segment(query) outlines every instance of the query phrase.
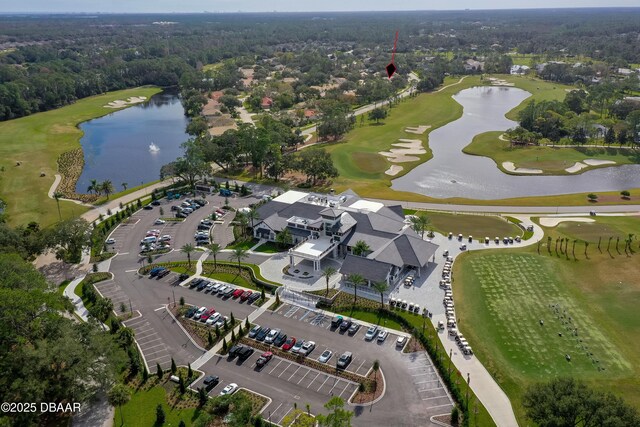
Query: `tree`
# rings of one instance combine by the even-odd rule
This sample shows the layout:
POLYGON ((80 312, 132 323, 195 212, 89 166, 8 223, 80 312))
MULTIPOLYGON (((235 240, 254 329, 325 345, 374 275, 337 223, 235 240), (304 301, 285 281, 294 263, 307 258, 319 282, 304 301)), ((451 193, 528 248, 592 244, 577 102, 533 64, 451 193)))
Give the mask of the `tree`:
POLYGON ((185 300, 184 296, 181 296, 179 302, 180 306, 184 306, 185 304, 185 300))
MULTIPOLYGON (((358 392, 362 394, 362 392, 363 394, 366 390, 365 386, 363 382, 360 382, 358 386, 358 392)), ((362 397, 361 398, 362 400, 362 397)))
POLYGON ((597 202, 598 196, 596 194, 592 193, 591 193, 587 196, 590 202, 597 202))
POLYGON ((108 201, 109 195, 113 193, 115 190, 112 181, 108 180, 105 180, 99 185, 102 192, 106 195, 108 201))
POLYGON ((416 233, 421 235, 422 238, 424 238, 424 232, 427 230, 430 223, 430 219, 423 213, 421 212, 417 214, 410 217, 411 227, 416 233))
POLYGON ((334 165, 330 154, 323 149, 310 148, 303 150, 297 154, 294 164, 294 169, 301 172, 307 176, 307 182, 314 186, 318 180, 323 180, 329 178, 334 178, 338 176, 338 172, 334 165))
POLYGON ((382 120, 386 118, 388 114, 388 113, 387 109, 379 107, 375 108, 368 113, 368 120, 373 121, 375 121, 377 125, 381 119, 382 120))
POLYGON ((64 194, 60 192, 56 191, 57 192, 54 192, 53 196, 56 202, 59 216, 59 220, 62 221, 61 213, 60 208, 59 199, 64 197, 64 194))
POLYGON ((123 191, 126 191, 128 186, 128 183, 126 182, 122 182, 121 185, 123 189, 123 191))
POLYGON ((361 275, 356 273, 348 275, 348 281, 352 283, 354 286, 354 298, 353 305, 357 304, 356 303, 357 297, 357 292, 358 286, 362 286, 366 283, 366 279, 361 275))
POLYGON ((227 352, 228 346, 226 339, 227 338, 223 338, 222 348, 222 352, 225 353, 227 352))
POLYGON ((592 427, 606 425, 633 426, 640 425, 640 417, 635 409, 610 392, 603 392, 591 390, 583 383, 570 378, 557 378, 545 383, 535 384, 529 387, 525 393, 523 403, 527 416, 537 425, 541 427, 558 427, 571 426, 592 427))
POLYGON ((373 282, 372 286, 380 295, 380 299, 381 307, 379 308, 383 309, 384 307, 383 299, 384 297, 384 292, 386 292, 389 288, 389 287, 386 281, 382 281, 378 282, 373 282))
POLYGON ((204 387, 200 387, 198 390, 199 406, 202 407, 207 403, 208 398, 207 393, 204 387))
POLYGON ((121 347, 126 348, 130 346, 134 343, 135 333, 133 329, 129 327, 121 327, 118 332, 118 341, 121 347))
POLYGON ((451 411, 451 422, 452 426, 457 427, 459 424, 459 418, 460 414, 459 410, 457 406, 454 406, 451 411))
POLYGON ((319 123, 317 127, 318 135, 321 139, 330 139, 337 140, 349 130, 351 126, 351 121, 349 117, 350 111, 350 107, 348 104, 341 102, 332 100, 328 100, 322 104, 320 109, 322 113, 319 123))
POLYGON ((613 128, 614 127, 609 127, 605 133, 604 138, 604 142, 606 145, 610 145, 614 143, 615 141, 615 132, 613 128))
POLYGON ((621 196, 625 199, 629 199, 631 194, 630 193, 628 190, 624 190, 620 192, 621 196))
POLYGON ((248 249, 240 248, 236 248, 232 250, 232 255, 231 255, 233 259, 237 260, 239 273, 241 272, 241 265, 242 261, 248 257, 247 250, 248 249))
POLYGON ((166 417, 162 404, 158 404, 156 408, 156 418, 155 425, 160 426, 164 425, 166 418, 166 417))
POLYGON ((377 384, 377 374, 380 368, 380 363, 377 359, 375 360, 374 360, 372 368, 374 372, 374 377, 377 384))
POLYGON ((123 384, 119 383, 112 387, 108 394, 108 400, 111 405, 119 408, 121 416, 121 425, 124 425, 124 416, 122 410, 122 406, 128 402, 130 398, 129 389, 123 384))
POLYGON ((173 358, 171 358, 171 367, 170 369, 172 374, 173 374, 174 376, 177 371, 177 366, 173 358))
POLYGON ((217 243, 211 243, 208 247, 209 250, 214 259, 214 269, 217 269, 217 256, 221 251, 222 250, 221 246, 217 243))
POLYGON ((156 373, 160 381, 162 379, 163 375, 163 371, 159 363, 157 363, 156 369, 156 373))
POLYGON ((293 241, 293 237, 291 233, 288 228, 284 228, 283 230, 279 232, 276 236, 276 242, 281 248, 285 248, 290 245, 291 245, 293 241))
POLYGON ((324 268, 322 275, 325 279, 326 283, 326 294, 328 297, 329 289, 329 281, 332 276, 336 273, 337 273, 337 269, 331 266, 324 268))
POLYGON ((366 255, 371 249, 368 244, 364 241, 362 240, 358 240, 355 244, 352 249, 352 253, 357 256, 366 256, 366 255))
POLYGON ((344 402, 339 396, 334 396, 323 406, 330 412, 327 415, 319 414, 316 419, 318 421, 318 425, 322 427, 351 427, 351 419, 355 413, 344 409, 344 402))
POLYGON ((55 225, 51 231, 47 235, 46 239, 49 247, 56 248, 56 258, 68 263, 77 263, 81 261, 83 249, 91 244, 91 227, 88 222, 80 218, 76 218, 63 221, 55 225))
POLYGON ((174 171, 175 175, 187 183, 191 188, 195 188, 195 184, 199 177, 206 175, 210 170, 209 166, 205 161, 205 157, 202 143, 198 140, 194 139, 189 139, 181 145, 184 151, 184 155, 178 158, 174 163, 174 171))
POLYGON ((191 253, 195 252, 195 248, 192 244, 188 243, 188 244, 183 245, 180 250, 187 255, 188 259, 188 267, 190 270, 191 266, 191 253))

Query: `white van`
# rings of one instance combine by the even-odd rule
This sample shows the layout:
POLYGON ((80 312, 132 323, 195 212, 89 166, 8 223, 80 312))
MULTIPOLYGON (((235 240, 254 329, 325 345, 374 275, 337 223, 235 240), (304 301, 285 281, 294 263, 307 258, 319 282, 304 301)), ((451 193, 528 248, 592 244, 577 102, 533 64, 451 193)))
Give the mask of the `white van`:
POLYGON ((143 245, 147 244, 156 243, 157 241, 157 237, 155 236, 148 236, 141 240, 141 244, 143 245))

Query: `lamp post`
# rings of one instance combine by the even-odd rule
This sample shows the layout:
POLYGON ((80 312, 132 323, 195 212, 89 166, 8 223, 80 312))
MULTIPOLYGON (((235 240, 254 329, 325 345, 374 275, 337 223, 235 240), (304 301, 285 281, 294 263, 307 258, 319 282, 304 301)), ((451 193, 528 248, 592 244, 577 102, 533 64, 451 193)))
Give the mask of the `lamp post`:
POLYGON ((450 349, 449 360, 448 375, 450 379, 451 373, 451 365, 452 353, 452 349, 450 349))
POLYGON ((426 307, 423 307, 422 314, 423 320, 422 333, 424 336, 424 330, 425 330, 427 314, 428 314, 426 307))
POLYGON ((175 292, 172 288, 173 299, 174 305, 174 309, 176 306, 175 292))
POLYGON ((470 379, 470 373, 467 373, 467 384, 466 401, 466 410, 468 410, 469 398, 470 379))

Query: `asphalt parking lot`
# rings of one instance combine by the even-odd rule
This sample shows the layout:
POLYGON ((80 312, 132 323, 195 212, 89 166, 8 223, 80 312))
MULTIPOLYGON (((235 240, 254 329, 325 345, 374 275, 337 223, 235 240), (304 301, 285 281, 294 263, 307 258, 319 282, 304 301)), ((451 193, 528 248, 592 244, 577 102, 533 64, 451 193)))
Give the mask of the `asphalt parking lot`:
POLYGON ((168 369, 171 365, 171 352, 160 335, 156 331, 152 324, 143 316, 129 320, 123 323, 134 330, 136 340, 147 363, 149 370, 153 371, 157 363, 164 369, 168 369))
POLYGON ((403 354, 404 362, 413 380, 413 384, 415 391, 424 403, 426 410, 442 411, 438 413, 449 413, 453 405, 451 400, 426 352, 417 352, 409 354, 403 354))

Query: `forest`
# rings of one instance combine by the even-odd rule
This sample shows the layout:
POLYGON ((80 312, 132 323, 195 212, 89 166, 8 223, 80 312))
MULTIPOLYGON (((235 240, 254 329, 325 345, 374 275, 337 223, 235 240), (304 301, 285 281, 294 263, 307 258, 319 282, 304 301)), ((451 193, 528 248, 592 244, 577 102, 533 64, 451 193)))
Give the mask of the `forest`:
MULTIPOLYGON (((585 56, 613 67, 629 67, 640 62, 640 12, 636 9, 570 9, 560 10, 361 13, 249 14, 137 15, 54 15, 0 16, 0 121, 60 107, 82 98, 108 91, 145 85, 174 86, 215 90, 235 86, 237 67, 250 66, 279 54, 286 64, 304 74, 301 84, 303 89, 327 82, 335 65, 329 58, 332 54, 339 59, 346 52, 368 54, 367 64, 370 69, 382 70, 389 60, 395 31, 399 31, 396 64, 400 70, 413 70, 422 74, 421 89, 430 90, 440 81, 444 73, 463 74, 462 59, 487 56, 487 71, 507 73, 510 60, 504 53, 513 51, 543 60, 573 56, 585 56), (202 73, 203 65, 232 60, 235 67, 223 67, 213 73, 202 73)), ((358 97, 365 101, 380 99, 389 93, 386 88, 364 85, 358 97)), ((553 73, 554 67, 550 67, 545 78, 576 81, 576 72, 553 73)), ((278 103, 284 107, 295 101, 281 95, 278 103)), ((258 77, 265 72, 257 69, 258 77)))

